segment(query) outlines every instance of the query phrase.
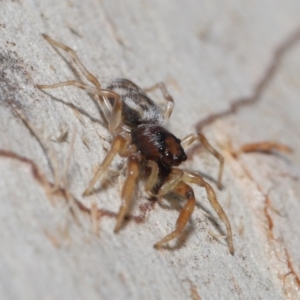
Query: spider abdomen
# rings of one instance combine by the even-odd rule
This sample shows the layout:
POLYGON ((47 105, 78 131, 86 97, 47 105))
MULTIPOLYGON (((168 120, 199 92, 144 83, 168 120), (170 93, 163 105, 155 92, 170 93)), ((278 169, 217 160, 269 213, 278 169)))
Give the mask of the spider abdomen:
MULTIPOLYGON (((121 98, 122 104, 122 120, 124 124, 130 127, 135 127, 141 124, 152 124, 163 125, 163 115, 161 111, 155 104, 146 94, 142 89, 129 80, 120 78, 122 79, 115 79, 108 85, 107 89, 111 90, 118 94, 121 98)), ((109 101, 113 102, 113 98, 109 101)))

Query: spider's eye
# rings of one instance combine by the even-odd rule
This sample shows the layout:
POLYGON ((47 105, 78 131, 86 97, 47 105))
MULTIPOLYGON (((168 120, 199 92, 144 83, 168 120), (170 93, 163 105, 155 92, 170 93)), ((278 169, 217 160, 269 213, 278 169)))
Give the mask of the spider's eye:
POLYGON ((173 159, 173 154, 169 151, 165 151, 163 154, 163 161, 168 164, 172 163, 173 159))
POLYGON ((172 157, 172 153, 170 151, 166 151, 164 154, 165 157, 168 158, 172 157))

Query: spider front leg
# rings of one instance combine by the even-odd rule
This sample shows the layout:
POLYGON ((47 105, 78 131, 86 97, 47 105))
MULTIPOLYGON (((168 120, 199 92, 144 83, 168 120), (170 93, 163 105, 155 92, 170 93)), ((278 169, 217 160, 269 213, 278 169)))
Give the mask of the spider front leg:
POLYGON ((153 161, 149 161, 147 165, 151 168, 151 172, 145 187, 146 192, 150 195, 156 197, 160 197, 166 194, 171 191, 178 194, 187 199, 187 202, 183 208, 177 220, 175 230, 154 245, 155 248, 160 248, 164 244, 180 235, 184 229, 194 209, 195 204, 195 200, 193 191, 191 187, 181 181, 184 175, 183 171, 179 169, 173 169, 163 185, 160 188, 157 195, 152 195, 152 190, 157 182, 158 178, 158 165, 153 161))
POLYGON ((178 194, 187 199, 187 202, 180 213, 176 223, 175 230, 154 245, 156 248, 160 248, 164 244, 180 235, 184 229, 194 209, 195 204, 195 200, 194 193, 192 189, 187 183, 193 183, 205 188, 207 193, 208 198, 211 204, 221 220, 222 220, 226 227, 227 231, 229 250, 231 254, 234 254, 234 250, 233 243, 231 226, 227 216, 218 201, 215 193, 211 186, 206 182, 203 179, 200 175, 193 173, 176 169, 175 173, 167 178, 165 184, 161 187, 162 191, 159 191, 159 195, 163 195, 171 191, 178 194))
POLYGON ((181 179, 183 175, 183 171, 179 169, 174 168, 172 170, 164 184, 160 187, 158 193, 153 195, 152 191, 154 187, 158 182, 159 176, 159 170, 158 166, 156 162, 150 160, 149 162, 148 160, 147 166, 151 168, 151 171, 145 186, 145 190, 148 194, 149 195, 155 197, 160 197, 164 195, 170 191, 178 184, 181 179))
POLYGON ((199 133, 197 135, 193 134, 191 134, 185 137, 181 142, 181 146, 184 148, 188 146, 194 142, 194 141, 199 140, 204 147, 214 156, 218 159, 220 164, 219 168, 218 179, 218 188, 221 189, 222 185, 221 180, 222 182, 222 177, 224 165, 224 159, 222 155, 210 145, 208 141, 203 134, 199 133))
POLYGON ((163 244, 164 244, 172 240, 181 235, 187 223, 188 222, 193 211, 195 206, 195 199, 193 189, 188 185, 182 181, 180 181, 176 186, 176 187, 172 189, 172 192, 176 193, 181 196, 187 199, 187 202, 182 209, 176 222, 175 229, 174 231, 166 236, 154 245, 155 248, 161 248, 163 244))
POLYGON ((159 174, 159 169, 157 163, 153 161, 149 160, 147 163, 147 167, 148 167, 151 169, 150 174, 147 181, 146 182, 145 187, 145 191, 149 196, 153 197, 157 197, 157 195, 153 194, 152 190, 157 183, 159 174))
POLYGON ((221 206, 218 201, 215 193, 211 186, 206 182, 204 180, 200 175, 190 172, 184 171, 183 181, 189 183, 193 183, 205 188, 209 200, 212 206, 218 215, 219 217, 225 225, 227 230, 227 238, 230 252, 233 256, 234 252, 233 239, 232 235, 232 231, 230 223, 226 214, 221 206))
POLYGON ((156 89, 160 89, 163 95, 163 96, 167 102, 167 104, 164 110, 164 123, 166 124, 168 121, 172 113, 174 106, 174 101, 171 95, 169 94, 167 89, 164 83, 162 82, 160 82, 148 88, 144 89, 145 92, 150 92, 156 89))

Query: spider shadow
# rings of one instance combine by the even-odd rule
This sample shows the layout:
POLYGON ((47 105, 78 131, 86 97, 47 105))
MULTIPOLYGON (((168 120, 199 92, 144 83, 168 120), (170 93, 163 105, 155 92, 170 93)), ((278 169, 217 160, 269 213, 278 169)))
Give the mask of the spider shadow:
MULTIPOLYGON (((52 98, 52 100, 53 100, 62 104, 74 110, 76 110, 82 115, 88 118, 93 123, 95 123, 104 127, 107 128, 106 124, 102 123, 99 119, 93 117, 88 113, 84 110, 76 105, 72 103, 66 102, 61 99, 54 96, 44 90, 42 90, 42 92, 52 98)), ((91 97, 95 104, 96 104, 96 101, 91 97)), ((101 112, 100 108, 99 109, 101 112)))

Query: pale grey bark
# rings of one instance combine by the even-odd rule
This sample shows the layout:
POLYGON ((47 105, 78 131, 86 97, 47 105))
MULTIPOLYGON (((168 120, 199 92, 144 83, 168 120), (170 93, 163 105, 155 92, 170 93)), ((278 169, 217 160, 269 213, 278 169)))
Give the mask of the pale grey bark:
MULTIPOLYGON (((0 299, 197 299, 299 299, 300 271, 299 199, 300 149, 299 115, 300 107, 300 56, 299 29, 300 2, 295 0, 215 1, 33 1, 0 2, 0 172, 0 299), (93 203, 110 212, 117 212, 120 204, 120 181, 116 177, 94 196, 83 199, 81 195, 93 172, 109 148, 111 138, 93 101, 85 92, 72 88, 61 88, 44 93, 33 87, 35 83, 50 84, 79 77, 68 62, 68 55, 61 56, 41 37, 44 32, 74 49, 87 67, 104 84, 114 77, 125 77, 145 88, 163 79, 175 100, 175 109, 168 128, 180 138, 201 128, 214 146, 224 155, 226 162, 222 192, 216 189, 217 162, 208 154, 197 150, 184 167, 208 176, 232 224, 236 252, 234 256, 229 255, 226 240, 213 238, 225 233, 223 225, 217 218, 218 226, 201 212, 215 216, 203 190, 195 187, 198 204, 186 233, 172 249, 157 251, 151 246, 173 229, 179 208, 175 200, 165 203, 171 210, 156 204, 152 210, 141 186, 131 212, 134 216, 141 216, 148 206, 144 223, 128 222, 117 236, 113 232, 115 219, 104 215, 96 226, 82 209, 91 207, 93 203), (72 215, 64 197, 57 193, 51 197, 32 169, 31 161, 40 169, 49 182, 54 182, 50 161, 57 157, 59 165, 53 168, 62 175, 73 135, 77 131, 68 169, 69 190, 83 205, 74 207, 78 221, 72 215), (292 155, 244 154, 234 159, 228 150, 246 143, 274 139, 295 149, 292 155), (236 112, 224 114, 236 100, 253 100, 251 105, 239 106, 236 112), (17 109, 42 137, 39 141, 12 108, 17 109), (223 117, 206 124, 207 117, 219 114, 223 117), (59 141, 62 132, 67 132, 66 141, 59 141), (4 150, 20 158, 9 158, 4 150), (270 66, 274 67, 273 73, 267 71, 270 66)), ((111 168, 116 171, 122 166, 123 160, 117 157, 111 168)), ((155 94, 157 101, 163 103, 159 94, 155 94)))

